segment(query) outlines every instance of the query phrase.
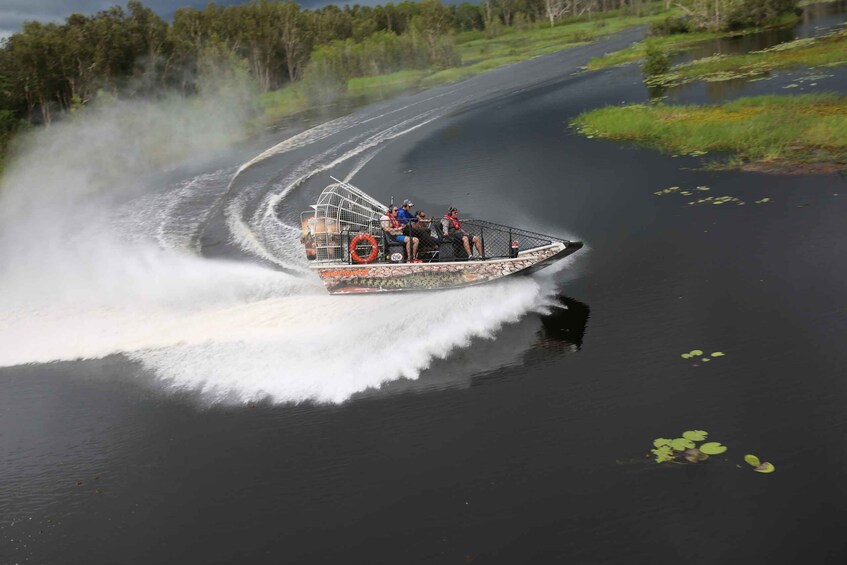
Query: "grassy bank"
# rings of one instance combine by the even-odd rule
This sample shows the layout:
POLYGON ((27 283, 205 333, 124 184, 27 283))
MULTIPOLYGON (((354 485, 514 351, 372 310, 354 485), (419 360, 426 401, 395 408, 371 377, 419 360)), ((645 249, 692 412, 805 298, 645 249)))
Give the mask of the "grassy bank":
POLYGON ((688 50, 706 41, 751 34, 761 32, 765 30, 793 25, 799 21, 799 17, 792 14, 781 18, 766 28, 753 28, 741 31, 723 32, 694 32, 650 37, 627 48, 605 54, 602 56, 591 59, 586 66, 586 70, 598 70, 642 61, 646 55, 648 46, 651 46, 667 54, 672 54, 688 50))
POLYGON ((831 94, 812 94, 793 96, 765 96, 743 99, 716 106, 693 106, 639 105, 601 108, 578 116, 572 124, 586 135, 618 140, 639 142, 673 154, 702 154, 712 152, 732 152, 735 156, 734 165, 749 164, 762 168, 771 165, 784 170, 805 164, 837 164, 841 169, 847 162, 847 98, 831 94))
MULTIPOLYGON (((610 12, 603 13, 591 19, 564 20, 553 27, 543 24, 528 24, 524 30, 504 27, 498 37, 486 38, 483 32, 466 32, 456 36, 457 49, 461 58, 461 66, 445 69, 411 70, 382 75, 349 79, 342 100, 380 100, 405 92, 458 81, 510 64, 595 41, 616 32, 639 25, 645 25, 662 19, 675 11, 664 10, 660 2, 645 6, 641 16, 610 12)), ((311 101, 303 85, 296 83, 288 87, 261 95, 258 102, 262 116, 261 121, 268 124, 305 111, 316 109, 320 105, 311 101)))
POLYGON ((765 50, 739 55, 726 56, 718 55, 699 59, 688 63, 675 66, 667 73, 654 76, 649 79, 650 84, 672 85, 681 84, 698 80, 713 82, 742 78, 754 78, 761 77, 772 71, 804 66, 813 67, 847 65, 847 30, 842 30, 822 37, 803 39, 787 42, 765 50))

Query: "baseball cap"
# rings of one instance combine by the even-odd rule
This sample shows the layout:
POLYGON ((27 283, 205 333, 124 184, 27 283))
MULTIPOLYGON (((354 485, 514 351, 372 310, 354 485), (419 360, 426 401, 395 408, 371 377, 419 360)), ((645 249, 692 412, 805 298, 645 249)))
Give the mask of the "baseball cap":
POLYGON ((403 207, 408 206, 414 206, 414 203, 410 200, 407 199, 403 201, 403 207))

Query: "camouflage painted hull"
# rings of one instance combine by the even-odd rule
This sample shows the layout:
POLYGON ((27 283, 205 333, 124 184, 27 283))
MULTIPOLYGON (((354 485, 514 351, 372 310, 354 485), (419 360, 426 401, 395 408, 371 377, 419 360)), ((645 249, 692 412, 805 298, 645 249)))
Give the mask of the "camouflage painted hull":
POLYGON ((555 242, 550 245, 521 252, 518 257, 509 259, 496 259, 485 261, 464 261, 437 263, 388 264, 376 263, 363 265, 347 264, 323 264, 310 266, 320 277, 331 294, 351 294, 408 291, 438 290, 485 283, 514 275, 526 275, 545 267, 575 252, 584 245, 580 242, 555 242))

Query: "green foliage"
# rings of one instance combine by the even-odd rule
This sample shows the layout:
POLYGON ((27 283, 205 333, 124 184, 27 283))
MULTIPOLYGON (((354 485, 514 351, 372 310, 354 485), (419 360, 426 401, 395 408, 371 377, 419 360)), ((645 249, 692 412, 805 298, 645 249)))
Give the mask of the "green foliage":
POLYGON ((669 12, 658 2, 639 3, 637 11, 624 0, 608 0, 599 5, 574 2, 553 17, 553 28, 542 0, 495 0, 478 4, 445 5, 441 0, 408 1, 380 6, 345 5, 306 10, 290 0, 260 0, 227 6, 211 3, 202 9, 179 8, 169 23, 137 0, 132 0, 124 7, 114 6, 90 16, 75 14, 62 23, 29 22, 0 45, 0 157, 20 124, 46 124, 108 98, 160 96, 163 91, 177 91, 188 97, 225 81, 227 89, 259 89, 257 103, 266 120, 273 120, 350 96, 388 96, 405 88, 438 84, 460 79, 510 63, 572 46, 631 26, 659 20, 669 12))
POLYGON ((706 446, 721 445, 713 442, 704 444, 698 449, 695 442, 704 440, 709 434, 703 430, 689 430, 684 432, 680 437, 672 439, 662 438, 658 438, 653 441, 654 449, 651 450, 657 463, 670 462, 676 462, 680 456, 690 463, 695 463, 706 460, 710 454, 722 453, 726 448, 715 453, 709 453, 714 450, 710 446, 707 450, 702 448, 706 446))
POLYGON ((701 0, 692 4, 690 10, 692 25, 697 29, 703 29, 711 31, 731 30, 764 25, 778 22, 782 16, 788 15, 795 16, 798 12, 797 6, 799 0, 701 0))
POLYGON ((642 67, 642 73, 646 76, 660 75, 665 73, 671 68, 671 62, 669 57, 660 47, 653 43, 649 42, 646 49, 646 57, 642 67))
POLYGON ((583 134, 621 140, 639 141, 675 154, 688 154, 694 152, 732 152, 745 161, 816 162, 847 163, 847 98, 831 94, 811 94, 783 96, 763 96, 740 99, 714 106, 631 105, 606 107, 580 115, 572 123, 583 134))
POLYGON ((651 35, 662 35, 664 36, 680 34, 686 34, 691 32, 692 25, 690 19, 685 17, 672 17, 670 16, 660 21, 654 22, 651 26, 650 31, 651 35))
POLYGON ((771 473, 775 471, 775 466, 769 462, 761 462, 757 456, 750 454, 744 456, 745 462, 754 467, 753 471, 766 474, 771 473))
MULTIPOLYGON (((710 456, 720 455, 726 452, 728 448, 718 442, 706 442, 697 447, 694 442, 703 441, 708 436, 708 432, 701 430, 691 430, 683 432, 682 437, 672 439, 658 438, 653 441, 654 449, 651 450, 655 463, 675 463, 679 464, 685 462, 695 464, 708 460, 710 456)), ((774 465, 768 462, 761 462, 757 456, 748 454, 743 457, 745 462, 754 468, 753 470, 760 473, 771 473, 775 471, 774 465)))
POLYGON ((700 448, 701 452, 707 455, 717 455, 726 452, 727 448, 718 442, 708 442, 701 445, 700 448))
POLYGON ((677 438, 672 440, 670 444, 671 449, 675 451, 684 451, 687 449, 693 448, 696 444, 694 442, 683 437, 681 438, 677 438))

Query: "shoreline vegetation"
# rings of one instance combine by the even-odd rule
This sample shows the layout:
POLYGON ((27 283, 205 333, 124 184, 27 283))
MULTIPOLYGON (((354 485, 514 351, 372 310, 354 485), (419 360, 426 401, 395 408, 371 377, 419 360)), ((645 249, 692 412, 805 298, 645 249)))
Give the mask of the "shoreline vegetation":
POLYGON ((545 22, 517 24, 507 28, 503 26, 496 36, 488 37, 481 31, 460 32, 454 36, 458 60, 457 65, 445 68, 406 69, 384 74, 350 77, 336 92, 315 96, 308 81, 293 83, 281 89, 263 94, 257 99, 262 111, 262 123, 271 124, 292 116, 334 105, 354 104, 358 101, 367 102, 382 100, 408 92, 460 81, 507 65, 594 42, 614 33, 636 26, 654 23, 665 17, 669 11, 656 3, 643 5, 643 15, 628 14, 628 10, 617 10, 600 13, 589 19, 585 15, 559 21, 552 27, 545 22))
MULTIPOLYGON (((707 164, 708 168, 739 168, 743 170, 776 173, 832 173, 847 170, 847 97, 825 94, 743 97, 735 101, 713 105, 673 105, 662 102, 601 108, 580 114, 571 125, 586 136, 638 143, 676 155, 702 156, 714 152, 732 154, 729 158, 707 164)), ((827 68, 847 64, 847 29, 842 28, 819 37, 788 41, 763 50, 737 55, 715 55, 672 66, 668 55, 694 46, 703 41, 737 34, 734 30, 699 33, 684 32, 649 38, 626 49, 590 61, 588 71, 643 60, 644 84, 660 93, 667 88, 697 81, 718 82, 737 79, 764 80, 774 71, 804 67, 819 75, 827 68)), ((787 11, 781 17, 783 25, 795 15, 787 11)), ((818 77, 813 74, 805 78, 807 82, 818 77)), ((791 83, 786 88, 799 86, 791 83)))
POLYGON ((169 23, 137 0, 130 0, 125 9, 118 5, 91 16, 72 14, 63 24, 26 22, 20 32, 0 41, 0 175, 6 158, 26 133, 83 114, 90 107, 116 99, 156 99, 176 94, 188 99, 218 92, 237 93, 238 105, 249 107, 251 118, 247 128, 254 132, 296 115, 313 112, 324 116, 406 92, 456 81, 516 62, 593 41, 629 27, 652 23, 677 11, 665 0, 483 0, 479 3, 444 4, 439 0, 405 1, 374 6, 351 5, 304 9, 290 0, 259 0, 228 6, 211 3, 202 9, 180 8, 169 23))
POLYGON ((767 49, 740 55, 717 55, 699 59, 673 67, 667 72, 650 76, 646 83, 656 86, 674 86, 699 80, 707 82, 717 82, 742 78, 761 78, 773 71, 799 67, 821 68, 838 66, 847 64, 847 28, 816 38, 799 39, 783 43, 767 49))
MULTIPOLYGON (((651 24, 653 37, 596 65, 647 56, 652 81, 673 76, 666 53, 711 38, 756 31, 772 25, 785 25, 798 16, 797 0, 652 0, 482 0, 480 4, 444 4, 439 0, 406 1, 374 6, 329 6, 309 11, 288 0, 261 0, 225 7, 211 3, 203 9, 178 9, 169 23, 137 0, 130 0, 125 10, 118 5, 89 17, 74 13, 62 24, 25 23, 22 31, 0 41, 0 175, 8 154, 32 131, 84 114, 88 109, 113 100, 162 98, 176 94, 190 100, 206 94, 224 92, 249 114, 248 134, 277 124, 289 118, 312 113, 327 116, 408 92, 454 82, 509 64, 585 44, 633 26, 651 24)), ((784 59, 811 47, 806 45, 778 53, 784 59)), ((735 60, 728 57, 708 65, 734 65, 735 60)))
POLYGON ((655 35, 624 49, 604 54, 600 57, 592 58, 585 67, 587 71, 593 71, 640 62, 646 58, 650 50, 659 50, 667 56, 695 48, 703 42, 730 37, 737 37, 790 26, 795 24, 801 19, 794 13, 784 15, 764 26, 730 31, 709 31, 676 33, 669 35, 655 35))
POLYGON ((571 124, 585 136, 640 143, 670 154, 699 156, 713 152, 730 152, 734 155, 728 162, 712 164, 716 168, 739 168, 750 171, 785 173, 828 173, 840 171, 847 165, 847 97, 834 94, 807 94, 803 95, 772 95, 744 98, 718 105, 693 105, 679 106, 660 104, 608 107, 581 114, 571 124))

